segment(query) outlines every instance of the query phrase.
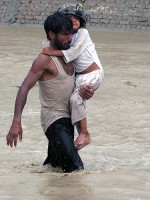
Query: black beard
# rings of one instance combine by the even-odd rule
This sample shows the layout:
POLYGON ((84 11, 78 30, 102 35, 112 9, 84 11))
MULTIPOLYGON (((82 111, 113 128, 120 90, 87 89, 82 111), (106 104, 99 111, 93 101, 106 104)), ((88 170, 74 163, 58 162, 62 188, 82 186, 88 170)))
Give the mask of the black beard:
POLYGON ((69 42, 64 44, 64 45, 61 44, 57 38, 56 36, 54 43, 55 47, 59 50, 66 50, 70 48, 71 41, 69 41, 69 42))

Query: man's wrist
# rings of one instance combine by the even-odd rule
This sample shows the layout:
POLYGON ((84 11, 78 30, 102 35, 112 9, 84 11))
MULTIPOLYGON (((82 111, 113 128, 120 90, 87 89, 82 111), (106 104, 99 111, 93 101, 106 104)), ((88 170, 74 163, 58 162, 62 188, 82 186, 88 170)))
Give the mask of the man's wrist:
POLYGON ((14 117, 13 119, 13 123, 15 123, 20 124, 21 122, 21 117, 14 117))

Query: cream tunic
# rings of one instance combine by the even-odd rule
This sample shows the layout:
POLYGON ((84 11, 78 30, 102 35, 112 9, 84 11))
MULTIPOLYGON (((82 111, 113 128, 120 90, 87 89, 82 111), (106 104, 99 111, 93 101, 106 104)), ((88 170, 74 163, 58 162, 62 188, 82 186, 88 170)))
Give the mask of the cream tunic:
POLYGON ((74 74, 71 76, 67 74, 66 73, 63 68, 57 57, 51 56, 51 57, 55 63, 58 70, 58 76, 55 78, 51 80, 41 81, 39 81, 39 96, 41 104, 41 124, 44 131, 45 133, 47 129, 54 121, 55 121, 60 118, 65 117, 70 118, 69 100, 74 88, 74 74))

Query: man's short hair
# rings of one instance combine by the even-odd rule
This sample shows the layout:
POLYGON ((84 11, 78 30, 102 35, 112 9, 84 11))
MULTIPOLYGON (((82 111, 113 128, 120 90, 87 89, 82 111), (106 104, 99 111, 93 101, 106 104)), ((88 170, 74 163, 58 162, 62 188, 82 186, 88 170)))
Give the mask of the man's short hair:
POLYGON ((64 14, 59 12, 55 12, 55 13, 47 17, 44 23, 44 27, 47 37, 47 39, 51 39, 49 37, 49 31, 51 31, 56 34, 58 34, 60 32, 65 30, 66 31, 70 33, 71 33, 73 28, 73 24, 70 18, 64 14))

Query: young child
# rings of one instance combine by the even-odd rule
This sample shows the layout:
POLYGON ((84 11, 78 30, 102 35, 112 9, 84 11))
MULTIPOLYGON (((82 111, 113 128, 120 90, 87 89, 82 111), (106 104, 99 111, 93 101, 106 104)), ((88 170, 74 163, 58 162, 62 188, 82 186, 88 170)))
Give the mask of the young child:
POLYGON ((79 88, 83 86, 86 87, 92 86, 94 90, 97 90, 101 84, 104 76, 103 70, 94 45, 85 26, 87 21, 87 16, 83 10, 83 8, 78 5, 70 4, 65 4, 58 9, 58 12, 62 12, 70 17, 73 23, 73 35, 71 44, 71 48, 67 50, 54 50, 49 47, 47 48, 43 48, 43 53, 52 56, 62 56, 66 63, 73 61, 73 64, 75 68, 76 74, 76 78, 75 89, 70 99, 71 116, 72 124, 76 126, 78 131, 79 135, 75 141, 75 145, 78 150, 82 149, 85 146, 91 142, 90 135, 87 128, 86 115, 86 111, 85 100, 81 98, 78 92, 79 88))

